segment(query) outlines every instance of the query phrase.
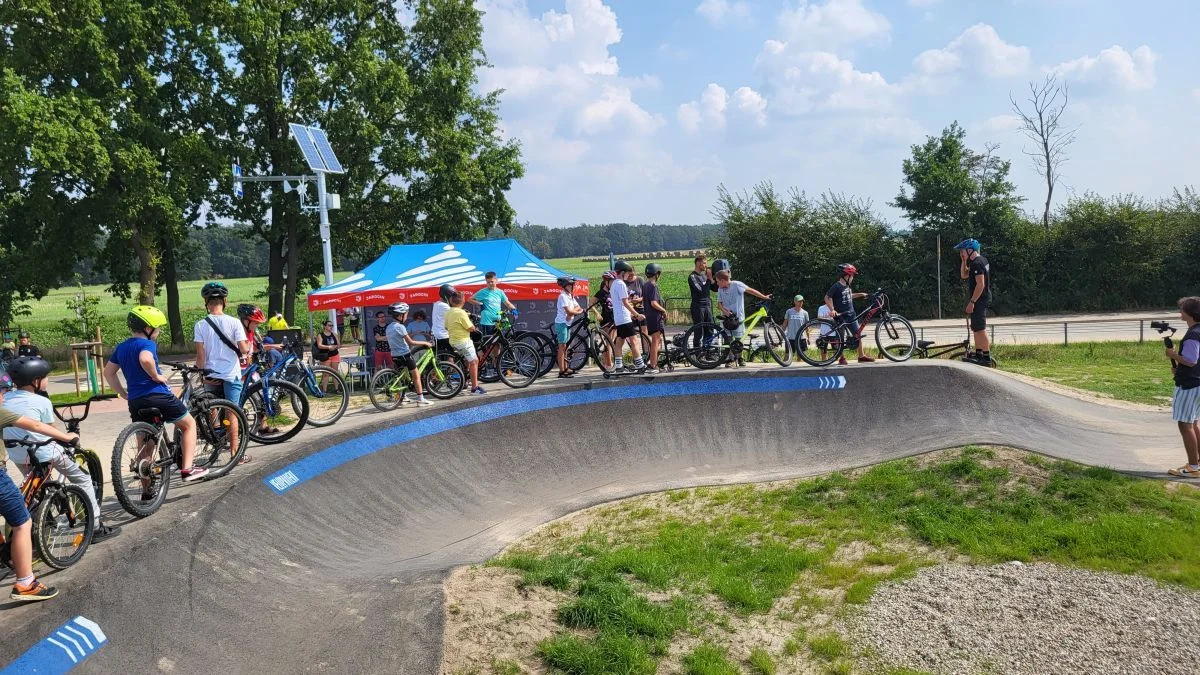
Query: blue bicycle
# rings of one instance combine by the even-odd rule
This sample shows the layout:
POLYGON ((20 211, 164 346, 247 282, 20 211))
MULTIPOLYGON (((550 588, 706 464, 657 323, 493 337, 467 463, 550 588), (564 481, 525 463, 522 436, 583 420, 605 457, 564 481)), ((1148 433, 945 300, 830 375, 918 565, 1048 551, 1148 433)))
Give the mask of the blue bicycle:
POLYGON ((310 407, 307 424, 316 427, 330 426, 338 421, 347 411, 350 395, 346 380, 336 369, 320 365, 312 366, 298 356, 300 341, 286 341, 282 350, 283 358, 270 367, 270 376, 285 379, 300 387, 308 398, 310 407))
POLYGON ((281 376, 267 363, 264 353, 258 352, 250 365, 243 369, 243 391, 240 404, 247 421, 250 439, 260 444, 275 444, 290 440, 303 429, 309 416, 309 399, 300 387, 281 376))

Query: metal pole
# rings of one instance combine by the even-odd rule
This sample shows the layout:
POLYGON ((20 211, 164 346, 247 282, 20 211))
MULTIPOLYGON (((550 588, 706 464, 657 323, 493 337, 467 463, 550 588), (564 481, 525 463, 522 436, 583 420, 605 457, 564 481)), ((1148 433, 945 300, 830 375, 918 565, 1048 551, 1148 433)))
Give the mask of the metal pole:
POLYGON ((1064 321, 1063 325, 1064 339, 1064 346, 1069 345, 1068 332, 1068 323, 1064 321))
MULTIPOLYGON (((317 171, 317 193, 320 222, 320 230, 326 285, 334 284, 332 256, 330 237, 330 228, 326 190, 326 179, 324 171, 317 171)), ((336 309, 329 309, 329 320, 334 323, 334 330, 338 329, 336 309)))
POLYGON ((1139 343, 1144 343, 1144 334, 1145 320, 1139 320, 1139 343))
POLYGON ((937 296, 938 306, 937 310, 938 320, 942 319, 942 284, 941 261, 942 254, 941 251, 941 243, 940 232, 937 236, 937 296))

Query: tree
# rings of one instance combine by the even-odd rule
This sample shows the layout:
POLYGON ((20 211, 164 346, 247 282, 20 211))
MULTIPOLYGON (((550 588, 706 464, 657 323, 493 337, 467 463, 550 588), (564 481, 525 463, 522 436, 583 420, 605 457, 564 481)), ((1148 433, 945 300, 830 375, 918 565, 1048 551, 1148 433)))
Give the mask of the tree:
POLYGON ((1032 160, 1035 168, 1045 181, 1047 190, 1042 220, 1045 227, 1049 228, 1051 203, 1055 187, 1060 179, 1060 168, 1067 159, 1066 151, 1075 140, 1077 128, 1067 128, 1062 125, 1061 119, 1069 100, 1069 91, 1066 85, 1058 82, 1052 73, 1041 83, 1029 82, 1028 112, 1022 108, 1010 93, 1011 110, 1021 119, 1020 130, 1035 147, 1024 151, 1032 160))

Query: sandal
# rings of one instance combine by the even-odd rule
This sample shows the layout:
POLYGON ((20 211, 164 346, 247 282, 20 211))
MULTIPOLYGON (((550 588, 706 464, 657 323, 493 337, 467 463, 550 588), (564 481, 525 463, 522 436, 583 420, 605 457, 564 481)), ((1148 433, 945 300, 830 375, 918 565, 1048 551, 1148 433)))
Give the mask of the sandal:
POLYGON ((1194 470, 1187 464, 1175 469, 1170 469, 1167 473, 1172 476, 1191 479, 1200 478, 1200 469, 1194 470))
POLYGON ((240 461, 238 463, 239 465, 244 464, 250 463, 252 460, 251 456, 247 454, 244 454, 240 461))
POLYGON ((574 373, 570 371, 560 371, 558 374, 558 378, 563 379, 572 378, 574 377, 574 373))

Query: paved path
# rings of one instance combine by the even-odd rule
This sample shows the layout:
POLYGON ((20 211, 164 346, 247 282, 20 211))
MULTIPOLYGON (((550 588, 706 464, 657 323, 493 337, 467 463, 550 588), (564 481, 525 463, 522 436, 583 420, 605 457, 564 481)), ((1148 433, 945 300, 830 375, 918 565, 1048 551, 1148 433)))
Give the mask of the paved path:
MULTIPOLYGON (((132 523, 121 538, 96 546, 77 567, 47 577, 64 591, 59 599, 36 606, 0 606, 0 663, 7 663, 77 614, 98 623, 110 639, 78 672, 291 673, 302 671, 436 673, 440 658, 443 579, 451 568, 485 560, 540 523, 590 505, 651 490, 813 475, 968 443, 1000 443, 1129 471, 1156 473, 1179 462, 1178 439, 1168 414, 1106 406, 1044 391, 992 371, 945 361, 825 369, 757 367, 701 373, 690 369, 657 378, 547 380, 521 392, 506 391, 393 414, 354 413, 332 430, 311 430, 289 445, 254 449, 255 462, 220 480, 173 488, 163 509, 152 518, 132 523), (843 422, 855 427, 848 439, 843 422)), ((84 433, 98 438, 105 424, 104 413, 84 433)))

